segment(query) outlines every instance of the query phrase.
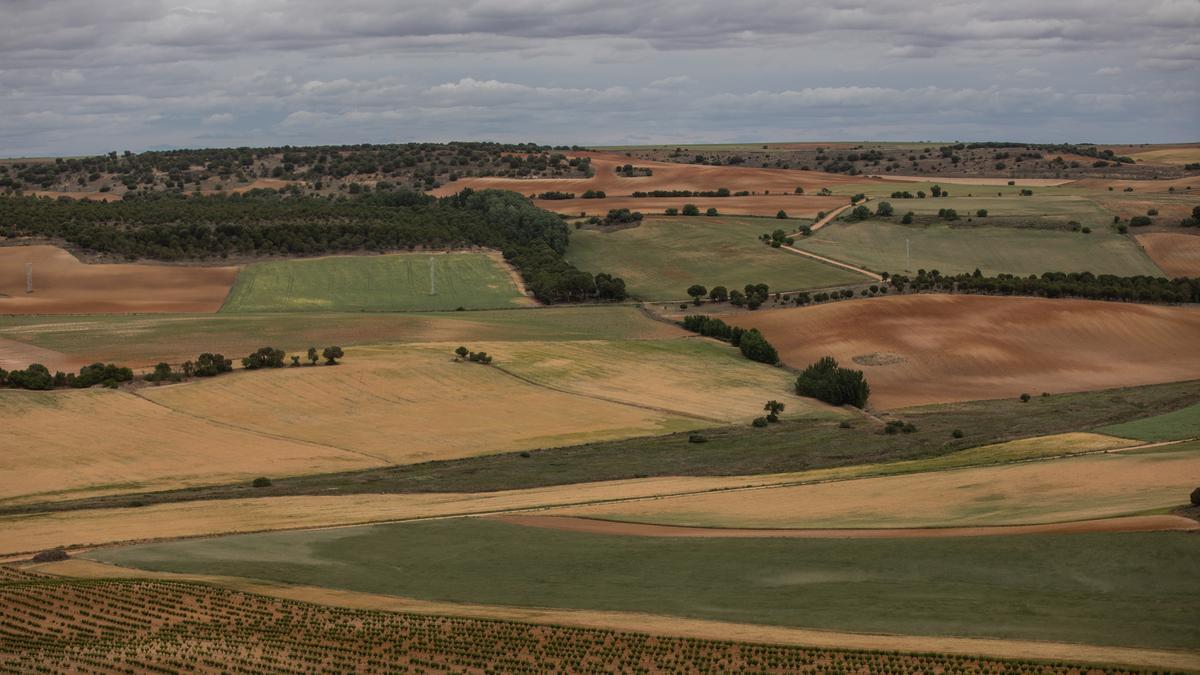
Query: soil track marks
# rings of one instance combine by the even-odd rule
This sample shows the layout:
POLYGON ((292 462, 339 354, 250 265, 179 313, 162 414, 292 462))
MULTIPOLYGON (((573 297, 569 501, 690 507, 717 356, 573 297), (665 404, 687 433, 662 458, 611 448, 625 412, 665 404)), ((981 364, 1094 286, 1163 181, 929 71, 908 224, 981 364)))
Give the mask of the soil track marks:
POLYGON ((1143 247, 1151 258, 1163 271, 1169 277, 1200 277, 1200 235, 1169 232, 1156 232, 1136 235, 1136 239, 1143 247))
POLYGON ((779 349, 782 361, 799 369, 829 354, 850 365, 854 356, 875 353, 899 354, 906 362, 862 367, 872 388, 871 406, 893 408, 932 403, 1011 397, 1024 393, 1056 393, 1185 380, 1200 377, 1200 355, 1189 347, 1200 340, 1200 308, 1155 306, 1078 300, 946 295, 907 295, 832 303, 809 308, 761 311, 737 316, 732 322, 746 328, 758 328, 779 349))
POLYGON ((58 246, 40 246, 0 247, 0 314, 97 314, 118 313, 215 312, 220 308, 238 273, 238 268, 137 264, 85 264, 58 246), (34 293, 26 294, 26 263, 33 263, 34 293))

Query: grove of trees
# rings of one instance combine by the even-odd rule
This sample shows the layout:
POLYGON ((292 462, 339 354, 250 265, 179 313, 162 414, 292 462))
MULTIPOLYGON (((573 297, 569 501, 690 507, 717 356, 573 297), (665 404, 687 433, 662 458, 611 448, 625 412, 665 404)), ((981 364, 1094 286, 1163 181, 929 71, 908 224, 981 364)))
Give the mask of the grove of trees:
POLYGON ((860 408, 864 408, 869 397, 870 389, 862 371, 841 367, 833 357, 827 356, 808 366, 798 377, 795 384, 795 390, 798 395, 811 397, 835 405, 843 405, 847 404, 860 408))

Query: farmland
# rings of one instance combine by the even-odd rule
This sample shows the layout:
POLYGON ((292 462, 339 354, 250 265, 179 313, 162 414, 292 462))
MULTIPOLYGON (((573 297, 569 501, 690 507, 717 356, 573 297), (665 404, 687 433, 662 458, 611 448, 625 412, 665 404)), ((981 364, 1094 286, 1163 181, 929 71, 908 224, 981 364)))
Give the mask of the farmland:
POLYGON ((221 306, 238 272, 236 267, 191 267, 145 264, 85 264, 68 252, 55 246, 21 246, 17 247, 0 247, 0 314, 72 314, 198 312, 214 312, 221 306), (34 292, 26 294, 26 263, 33 265, 34 292))
MULTIPOLYGON (((21 625, 18 632, 6 632, 0 643, 0 669, 17 673, 34 667, 107 669, 128 668, 176 669, 188 665, 219 669, 235 663, 241 672, 311 672, 315 670, 360 671, 372 665, 388 668, 523 670, 554 668, 609 671, 632 665, 649 670, 666 670, 752 667, 759 672, 813 672, 829 668, 956 668, 963 672, 989 672, 1009 662, 983 658, 928 654, 922 656, 693 639, 581 627, 561 627, 464 617, 443 617, 326 606, 177 581, 81 580, 67 583, 44 576, 11 571, 0 584, 5 623, 21 625), (53 611, 53 615, 28 610, 32 607, 53 611), (104 639, 102 649, 96 644, 97 633, 104 639), (87 615, 105 617, 100 624, 87 615)), ((1042 671, 1066 675, 1086 672, 1088 667, 1034 662, 1042 671)))
POLYGON ((945 274, 969 273, 978 268, 988 276, 1004 273, 1025 276, 1049 271, 1076 272, 1088 271, 1098 274, 1162 276, 1162 272, 1132 240, 1105 227, 1095 229, 1089 234, 1064 230, 982 226, 957 227, 943 224, 909 226, 877 221, 851 223, 837 222, 795 243, 798 248, 872 270, 899 273, 921 269, 937 270, 945 274))
POLYGON ((1161 441, 1196 438, 1200 437, 1200 405, 1193 406, 1143 419, 1102 427, 1099 431, 1129 438, 1133 438, 1145 441, 1161 441))
POLYGON ((793 290, 856 283, 866 279, 860 275, 765 246, 757 237, 778 228, 793 229, 798 226, 792 221, 745 218, 680 217, 645 220, 637 227, 613 231, 581 230, 574 233, 567 258, 584 270, 612 269, 626 280, 630 293, 640 298, 654 300, 686 298, 686 288, 697 283, 710 287, 720 285, 739 290, 746 284, 766 283, 774 290, 793 290))
POLYGON ((907 528, 1031 524, 1109 518, 1178 506, 1200 468, 1200 444, 1194 443, 1130 454, 1115 453, 995 466, 877 477, 764 489, 745 493, 715 493, 631 503, 570 507, 549 513, 634 522, 724 528, 907 528))
POLYGON ((1079 535, 928 540, 884 540, 682 539, 588 535, 476 520, 453 520, 309 532, 247 535, 219 539, 137 546, 90 554, 99 560, 155 570, 237 576, 419 598, 503 605, 648 612, 694 618, 836 630, 942 636, 1035 639, 1160 648, 1188 648, 1196 644, 1196 608, 1200 593, 1189 561, 1200 541, 1180 534, 1079 535), (354 573, 328 575, 330 565, 345 566, 354 573), (1079 577, 1079 559, 1090 560, 1086 578, 1079 577), (1086 592, 1097 583, 1109 590, 1103 595, 1086 592), (1157 561, 1152 569, 1143 564, 1148 554, 1157 561), (974 611, 981 603, 989 607, 987 614, 974 611))
POLYGON ((1137 236, 1138 243, 1143 246, 1148 254, 1167 276, 1200 276, 1200 236, 1191 234, 1169 233, 1164 232, 1142 234, 1137 236))
POLYGON ((344 256, 307 260, 296 260, 255 263, 242 270, 221 311, 236 313, 326 311, 383 311, 477 309, 507 308, 530 303, 519 290, 501 258, 496 254, 457 253, 453 254, 408 254, 377 256, 344 256))
POLYGON ((761 311, 736 319, 739 326, 757 328, 779 348, 782 361, 800 368, 827 354, 864 369, 872 388, 872 406, 888 408, 939 402, 1083 390, 1138 383, 1167 382, 1200 376, 1200 361, 1182 346, 1200 331, 1200 311, 1193 307, 1157 307, 1086 301, 967 296, 914 295, 867 299, 806 308, 761 311), (895 355, 883 365, 868 356, 880 354, 895 355), (864 324, 874 327, 868 333, 854 329, 864 324), (1132 340, 1139 345, 1135 351, 1127 348, 1132 340))

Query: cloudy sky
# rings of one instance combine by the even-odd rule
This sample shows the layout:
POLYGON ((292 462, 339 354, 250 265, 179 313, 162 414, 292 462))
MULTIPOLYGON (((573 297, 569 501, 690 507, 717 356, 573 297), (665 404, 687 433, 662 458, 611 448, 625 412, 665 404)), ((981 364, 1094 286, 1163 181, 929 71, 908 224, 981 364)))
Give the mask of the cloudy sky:
POLYGON ((541 0, 120 0, 0 0, 0 157, 182 147, 478 139, 586 144, 868 139, 1144 142, 1200 141, 1200 0, 689 0, 541 0))

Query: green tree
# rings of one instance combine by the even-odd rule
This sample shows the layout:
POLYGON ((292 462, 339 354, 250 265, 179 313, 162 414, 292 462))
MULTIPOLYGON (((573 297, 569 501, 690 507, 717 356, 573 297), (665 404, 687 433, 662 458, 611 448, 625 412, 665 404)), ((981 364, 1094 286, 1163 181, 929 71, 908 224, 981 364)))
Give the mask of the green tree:
POLYGON ((894 211, 893 206, 888 202, 880 202, 877 206, 876 211, 876 215, 882 217, 889 217, 893 215, 894 211))
POLYGON ((761 334, 757 329, 751 329, 742 333, 738 345, 740 350, 745 357, 751 360, 772 365, 778 362, 778 355, 776 350, 761 334))
POLYGON ((687 294, 693 298, 693 304, 700 305, 700 298, 704 296, 708 293, 708 289, 704 286, 699 284, 694 284, 687 289, 687 294))
POLYGON ((712 288, 709 292, 709 297, 712 302, 725 302, 729 297, 728 289, 724 286, 719 285, 712 288))
POLYGON ((699 208, 694 204, 689 203, 684 205, 682 209, 682 216, 696 216, 700 215, 699 208))
POLYGON ((768 414, 766 419, 770 422, 778 422, 780 413, 782 413, 786 405, 776 400, 770 400, 764 405, 764 409, 768 414))
POLYGON ((714 207, 709 207, 704 214, 707 216, 714 217, 719 215, 718 210, 714 207))
POLYGON ((840 367, 836 359, 827 356, 808 366, 797 379, 795 386, 797 395, 813 397, 834 405, 848 404, 860 408, 864 408, 871 392, 862 371, 854 370, 840 367))
POLYGON ((317 348, 314 346, 310 346, 307 351, 307 357, 311 365, 315 365, 319 359, 319 354, 317 348))
POLYGON ((460 346, 455 350, 455 354, 460 358, 465 358, 469 355, 469 350, 464 346, 460 346))
POLYGON ((787 219, 788 217, 785 211, 786 210, 781 209, 777 212, 776 217, 778 219, 787 219))
POLYGON ((337 365, 337 359, 342 358, 344 354, 343 350, 338 346, 329 346, 324 349, 322 353, 323 356, 326 360, 326 365, 337 365))

